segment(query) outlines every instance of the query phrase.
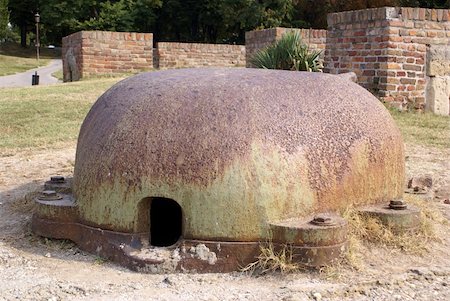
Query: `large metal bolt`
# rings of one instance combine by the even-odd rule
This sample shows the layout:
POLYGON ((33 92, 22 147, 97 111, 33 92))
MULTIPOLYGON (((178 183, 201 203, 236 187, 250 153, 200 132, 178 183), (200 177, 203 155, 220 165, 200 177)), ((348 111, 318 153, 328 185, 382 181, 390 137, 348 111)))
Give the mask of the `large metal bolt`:
POLYGON ((398 199, 396 200, 391 200, 389 204, 389 208, 395 210, 403 210, 407 209, 407 205, 402 199, 398 199))
POLYGON ((52 176, 50 179, 51 182, 56 183, 63 183, 65 182, 65 178, 62 176, 52 176))
POLYGON ((40 200, 58 200, 62 199, 62 196, 57 193, 53 190, 44 190, 46 191, 42 191, 40 196, 39 197, 40 200))
POLYGON ((332 217, 326 214, 319 214, 315 216, 311 222, 313 224, 319 226, 330 226, 335 224, 335 223, 332 218, 332 217))

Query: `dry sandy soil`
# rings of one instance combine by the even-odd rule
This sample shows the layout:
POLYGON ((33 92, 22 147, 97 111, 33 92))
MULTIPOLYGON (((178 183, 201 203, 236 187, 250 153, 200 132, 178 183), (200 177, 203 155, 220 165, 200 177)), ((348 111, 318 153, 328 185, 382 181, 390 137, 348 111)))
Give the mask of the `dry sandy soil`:
MULTIPOLYGON (((427 252, 421 256, 406 254, 400 250, 370 245, 364 246, 362 267, 359 271, 343 266, 333 273, 305 272, 259 276, 246 275, 238 272, 229 274, 183 274, 155 275, 135 273, 79 250, 76 246, 66 241, 48 240, 34 235, 30 230, 32 202, 26 195, 41 188, 43 183, 49 176, 57 174, 72 175, 75 150, 72 144, 63 149, 53 150, 25 151, 9 156, 0 157, 0 300, 450 300, 450 227, 448 223, 436 225, 442 241, 431 242, 427 252)), ((450 220, 450 205, 444 204, 443 199, 448 197, 450 181, 450 150, 413 146, 407 146, 407 176, 428 174, 432 175, 437 197, 429 200, 430 204, 443 212, 446 219, 450 220)))

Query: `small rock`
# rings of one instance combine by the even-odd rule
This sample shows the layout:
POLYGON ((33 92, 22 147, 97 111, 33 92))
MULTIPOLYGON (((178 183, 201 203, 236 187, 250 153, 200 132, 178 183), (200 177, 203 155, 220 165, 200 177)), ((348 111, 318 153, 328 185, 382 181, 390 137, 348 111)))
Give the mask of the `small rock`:
POLYGON ((45 257, 50 258, 51 258, 51 254, 49 253, 47 253, 46 252, 45 257))
POLYGON ((430 272, 425 269, 421 268, 414 268, 410 269, 410 272, 417 275, 422 276, 429 273, 430 272))
POLYGON ((450 204, 450 200, 449 199, 445 199, 444 202, 444 204, 450 204))
POLYGON ((407 187, 415 192, 427 192, 432 188, 433 182, 432 177, 428 175, 424 175, 426 176, 419 176, 413 177, 409 179, 407 187))
POLYGON ((425 279, 429 281, 435 280, 433 279, 435 278, 433 274, 427 274, 426 276, 425 274, 425 279))
POLYGON ((134 284, 131 284, 129 287, 134 290, 140 290, 144 287, 140 284, 138 283, 134 284))
POLYGON ((435 191, 436 198, 440 199, 445 201, 450 199, 450 186, 448 183, 447 185, 443 185, 437 188, 435 191))
POLYGON ((318 301, 322 300, 322 295, 318 292, 312 292, 311 294, 314 300, 318 301))
POLYGON ((369 296, 370 292, 369 293, 368 289, 363 288, 359 290, 359 292, 360 294, 365 296, 369 296))
POLYGON ((171 286, 175 284, 173 282, 169 277, 165 277, 162 282, 166 284, 171 286))

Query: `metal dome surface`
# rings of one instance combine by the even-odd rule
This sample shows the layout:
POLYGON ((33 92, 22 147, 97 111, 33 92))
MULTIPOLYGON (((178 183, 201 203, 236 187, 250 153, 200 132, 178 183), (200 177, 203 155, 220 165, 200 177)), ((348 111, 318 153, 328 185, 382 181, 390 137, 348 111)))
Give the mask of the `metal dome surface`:
POLYGON ((370 204, 401 197, 404 183, 404 150, 400 132, 386 109, 372 94, 353 82, 330 74, 237 68, 225 69, 208 68, 159 71, 140 74, 119 82, 102 95, 91 109, 81 128, 77 149, 73 188, 81 219, 85 224, 109 230, 135 233, 148 231, 148 217, 143 216, 144 206, 141 201, 148 197, 162 197, 174 200, 183 208, 183 237, 190 239, 237 241, 256 241, 266 238, 269 222, 307 216, 316 212, 335 211, 350 205, 370 204))

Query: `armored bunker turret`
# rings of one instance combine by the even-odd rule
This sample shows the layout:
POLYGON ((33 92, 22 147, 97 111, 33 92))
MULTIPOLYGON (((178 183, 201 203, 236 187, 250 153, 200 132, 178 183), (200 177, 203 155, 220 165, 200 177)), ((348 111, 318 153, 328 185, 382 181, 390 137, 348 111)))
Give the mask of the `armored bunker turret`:
POLYGON ((183 69, 143 73, 117 83, 99 98, 85 119, 79 135, 72 189, 74 195, 64 195, 61 200, 41 200, 39 209, 33 220, 33 230, 45 236, 72 239, 83 248, 140 270, 159 271, 158 265, 166 269, 194 269, 200 271, 229 271, 252 260, 257 252, 259 242, 270 240, 279 244, 288 243, 300 249, 333 246, 340 251, 345 243, 344 222, 338 219, 327 225, 327 218, 316 218, 314 223, 307 223, 318 213, 333 214, 347 207, 387 202, 402 197, 404 178, 404 152, 402 138, 389 113, 375 97, 357 84, 334 75, 314 73, 251 69, 183 69), (327 226, 336 229, 326 242, 323 237, 309 242, 301 232, 306 222, 309 228, 327 226), (170 254, 165 259, 150 256, 159 250, 170 254), (50 225, 57 225, 57 230, 51 229, 50 225))

